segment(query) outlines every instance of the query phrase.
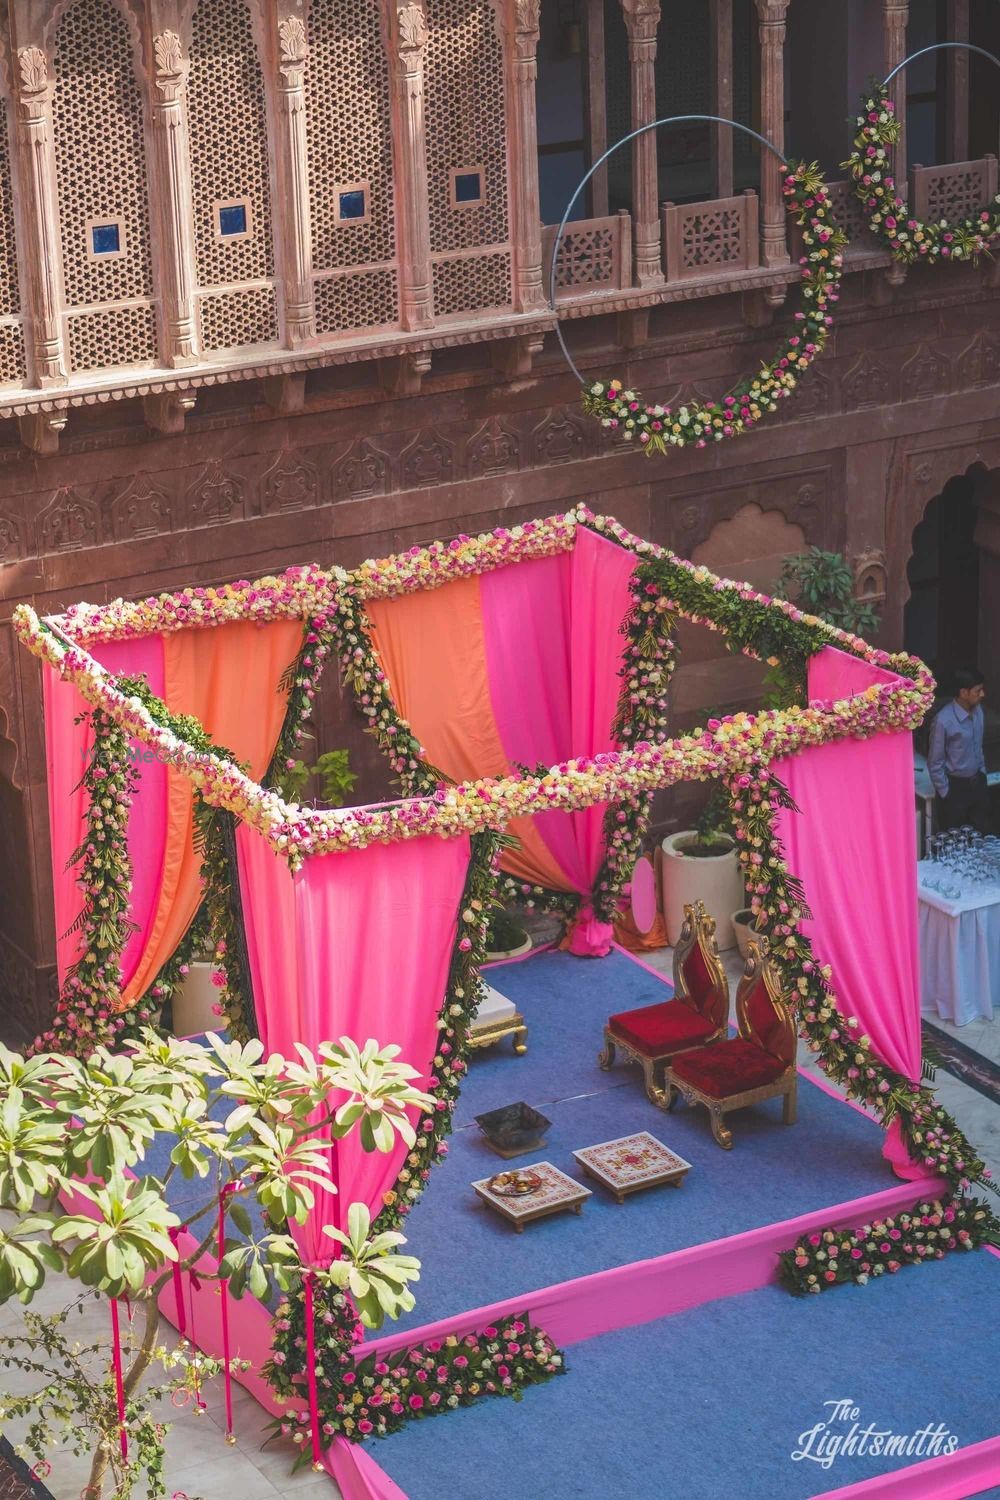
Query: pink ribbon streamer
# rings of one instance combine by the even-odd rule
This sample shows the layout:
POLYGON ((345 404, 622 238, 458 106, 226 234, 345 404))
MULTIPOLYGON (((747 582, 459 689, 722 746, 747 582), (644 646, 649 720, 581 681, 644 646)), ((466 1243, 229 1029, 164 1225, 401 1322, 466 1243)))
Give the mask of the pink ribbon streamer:
POLYGON ((186 1319, 184 1309, 183 1280, 180 1263, 178 1244, 183 1228, 169 1228, 169 1235, 170 1239, 178 1258, 174 1260, 172 1268, 173 1287, 174 1291, 177 1317, 177 1327, 182 1337, 186 1336, 186 1319))
POLYGON ((322 1468, 322 1457, 321 1453, 315 1347, 313 1279, 312 1272, 307 1270, 304 1276, 305 1310, 307 1354, 307 1375, 312 1451, 314 1468, 322 1468))
MULTIPOLYGON (((220 1276, 220 1283, 222 1303, 221 1310, 221 1320, 224 1369, 224 1382, 227 1438, 233 1431, 232 1384, 230 1365, 229 1324, 228 1315, 228 1279, 220 1276)), ((225 1252, 225 1222, 226 1200, 229 1195, 236 1190, 236 1183, 229 1183, 224 1186, 219 1196, 218 1257, 220 1265, 225 1252)))
POLYGON ((113 1333, 113 1361, 115 1377, 117 1406, 120 1432, 120 1442, 122 1458, 127 1462, 128 1454, 128 1447, 126 1429, 126 1415, 122 1361, 118 1309, 118 1302, 116 1298, 111 1298, 111 1313, 113 1333))

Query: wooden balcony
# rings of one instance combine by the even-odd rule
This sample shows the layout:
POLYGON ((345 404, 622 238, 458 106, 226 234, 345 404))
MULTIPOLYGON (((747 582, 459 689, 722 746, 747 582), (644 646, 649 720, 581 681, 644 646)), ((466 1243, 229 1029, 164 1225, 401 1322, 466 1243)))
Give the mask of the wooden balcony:
POLYGON ((661 216, 665 275, 668 283, 693 279, 730 276, 734 273, 754 271, 759 267, 759 223, 757 195, 752 189, 739 196, 680 205, 667 202, 662 205, 661 216))
POLYGON ((931 167, 915 165, 912 170, 911 208, 915 217, 924 221, 960 221, 989 206, 998 192, 998 161, 996 155, 988 154, 983 158, 931 167))
MULTIPOLYGON (((556 302, 626 289, 632 286, 632 246, 631 217, 626 210, 612 216, 572 222, 567 225, 561 241, 555 279, 556 302)), ((552 255, 559 226, 545 226, 542 233, 542 264, 544 289, 548 296, 552 255)))

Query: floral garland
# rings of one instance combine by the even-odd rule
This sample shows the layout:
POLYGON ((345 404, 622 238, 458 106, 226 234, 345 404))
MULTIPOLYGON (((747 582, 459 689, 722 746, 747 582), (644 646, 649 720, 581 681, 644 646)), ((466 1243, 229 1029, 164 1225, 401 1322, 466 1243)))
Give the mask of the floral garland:
POLYGON ((56 1051, 86 1058, 99 1044, 114 1048, 154 1020, 154 1004, 142 1002, 126 1016, 121 1013, 120 959, 134 928, 127 915, 132 872, 127 843, 128 813, 136 783, 127 737, 107 715, 95 709, 91 714, 94 736, 92 752, 81 782, 87 797, 85 840, 68 861, 80 867, 76 882, 83 899, 82 910, 71 930, 81 933, 80 956, 65 977, 52 1026, 34 1041, 31 1051, 56 1051))
POLYGON ((300 651, 279 682, 279 691, 285 690, 289 694, 281 733, 263 782, 265 787, 273 787, 283 771, 294 764, 295 752, 313 715, 314 703, 320 680, 328 660, 335 650, 335 636, 327 610, 322 610, 306 621, 300 651))
POLYGON ((767 936, 770 955, 780 974, 783 992, 793 998, 800 1035, 819 1056, 822 1070, 851 1098, 872 1112, 885 1129, 898 1118, 903 1142, 913 1162, 944 1177, 956 1191, 966 1191, 974 1180, 994 1189, 987 1167, 930 1089, 899 1074, 873 1054, 869 1037, 859 1031, 858 1019, 842 1014, 831 986, 831 967, 818 963, 800 924, 809 916, 801 884, 789 871, 775 826, 778 810, 792 805, 786 789, 763 761, 728 779, 739 857, 757 928, 767 936))
MULTIPOLYGON (((357 1361, 349 1352, 359 1333, 349 1299, 339 1292, 315 1319, 315 1348, 325 1351, 317 1365, 322 1435, 328 1442, 339 1435, 356 1442, 401 1431, 408 1422, 434 1416, 492 1395, 520 1400, 525 1389, 566 1372, 563 1356, 544 1332, 533 1326, 526 1312, 463 1336, 450 1335, 392 1353, 375 1352, 357 1361)), ((308 1460, 310 1415, 303 1403, 303 1375, 289 1376, 287 1357, 276 1341, 275 1352, 263 1372, 289 1409, 273 1425, 273 1430, 291 1439, 301 1449, 296 1468, 308 1460)), ((306 1345, 304 1329, 294 1332, 295 1309, 286 1300, 277 1307, 275 1330, 302 1355, 306 1345)))
POLYGON ((798 1295, 816 1294, 846 1282, 864 1286, 870 1279, 898 1272, 902 1267, 942 1259, 949 1250, 972 1250, 986 1243, 995 1243, 999 1225, 989 1206, 975 1200, 947 1199, 916 1203, 910 1211, 881 1219, 849 1231, 830 1228, 803 1236, 793 1248, 780 1254, 779 1278, 787 1289, 798 1295))
POLYGON ((801 226, 805 252, 801 258, 803 309, 795 314, 795 329, 771 360, 762 364, 756 375, 744 379, 719 403, 676 409, 646 403, 638 392, 624 388, 621 379, 597 380, 584 392, 583 409, 628 441, 637 439, 645 454, 664 453, 671 447, 706 447, 709 442, 742 435, 754 427, 794 390, 802 374, 824 349, 833 320, 829 307, 838 300, 846 237, 836 224, 830 197, 817 164, 797 163, 782 181, 787 209, 801 226))
MULTIPOLYGON (((661 601, 659 587, 651 581, 649 565, 639 565, 631 578, 633 606, 623 626, 627 641, 620 674, 624 682, 612 731, 615 741, 627 748, 649 743, 661 745, 667 740, 665 703, 668 686, 676 666, 676 649, 673 637, 677 617, 661 601)), ((624 799, 606 809, 603 831, 605 855, 596 878, 592 903, 598 921, 613 922, 622 888, 631 875, 651 816, 652 793, 640 797, 624 799)))
POLYGON ((886 85, 880 83, 864 100, 852 153, 844 165, 853 178, 855 194, 865 209, 869 227, 898 261, 908 264, 947 261, 976 261, 1000 238, 1000 193, 988 207, 955 223, 926 223, 911 216, 905 199, 897 194, 895 181, 890 169, 889 148, 898 142, 902 130, 886 85))

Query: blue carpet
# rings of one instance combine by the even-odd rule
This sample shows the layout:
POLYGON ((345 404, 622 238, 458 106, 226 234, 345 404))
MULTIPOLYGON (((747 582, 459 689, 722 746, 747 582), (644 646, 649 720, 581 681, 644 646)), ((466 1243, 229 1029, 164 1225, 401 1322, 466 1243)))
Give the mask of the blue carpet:
POLYGON ((436 1500, 443 1492, 479 1500, 546 1496, 550 1500, 666 1500, 801 1500, 921 1461, 916 1457, 839 1455, 828 1469, 811 1459, 792 1460, 809 1429, 826 1420, 831 1434, 848 1435, 851 1419, 834 1420, 826 1402, 848 1401, 858 1412, 856 1425, 906 1436, 941 1425, 965 1447, 995 1435, 1000 1427, 1000 1344, 994 1311, 1000 1294, 1000 1260, 982 1251, 899 1273, 863 1288, 844 1287, 805 1301, 773 1288, 721 1300, 666 1319, 576 1344, 567 1351, 569 1375, 528 1391, 522 1404, 496 1400, 420 1423, 368 1449, 412 1500, 436 1500))
POLYGON ((607 1074, 596 1066, 604 1023, 609 1013, 662 999, 669 992, 661 981, 620 953, 590 963, 557 952, 489 971, 488 980, 517 1004, 529 1026, 529 1052, 516 1058, 505 1043, 472 1057, 446 1164, 435 1171, 406 1228, 411 1250, 423 1263, 416 1307, 398 1326, 410 1328, 547 1285, 740 1232, 891 1187, 895 1181, 881 1156, 882 1132, 877 1125, 804 1079, 800 1080, 798 1124, 784 1128, 778 1099, 731 1116, 734 1150, 725 1153, 712 1140, 706 1111, 678 1103, 668 1116, 647 1102, 639 1069, 619 1063, 607 1074), (500 1163, 472 1122, 474 1115, 523 1098, 552 1120, 545 1147, 516 1161, 548 1160, 588 1184, 571 1151, 638 1130, 650 1130, 694 1166, 680 1190, 658 1188, 634 1195, 622 1206, 595 1184, 581 1216, 557 1215, 527 1226, 523 1235, 480 1203, 468 1184, 497 1170, 500 1163))

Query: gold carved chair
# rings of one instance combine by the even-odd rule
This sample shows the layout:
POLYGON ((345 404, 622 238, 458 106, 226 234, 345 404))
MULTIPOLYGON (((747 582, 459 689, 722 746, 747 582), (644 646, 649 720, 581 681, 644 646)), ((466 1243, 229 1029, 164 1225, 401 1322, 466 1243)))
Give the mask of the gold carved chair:
POLYGON ((619 1050, 626 1060, 638 1063, 643 1068, 647 1097, 662 1109, 667 1102, 661 1079, 665 1063, 686 1049, 700 1047, 726 1034, 729 1010, 729 987, 715 937, 715 922, 700 902, 686 906, 682 931, 673 956, 674 998, 610 1016, 604 1028, 604 1047, 597 1060, 602 1070, 611 1069, 619 1050))
POLYGON ((765 939, 750 942, 745 969, 736 996, 738 1036, 687 1051, 674 1058, 665 1070, 666 1109, 671 1109, 679 1092, 689 1104, 700 1103, 709 1109, 714 1139, 725 1149, 732 1149, 732 1135, 724 1123, 724 1114, 775 1097, 783 1096, 783 1122, 788 1125, 795 1123, 797 1091, 796 1054, 796 1030, 792 1015, 783 997, 773 963, 767 955, 765 939))

